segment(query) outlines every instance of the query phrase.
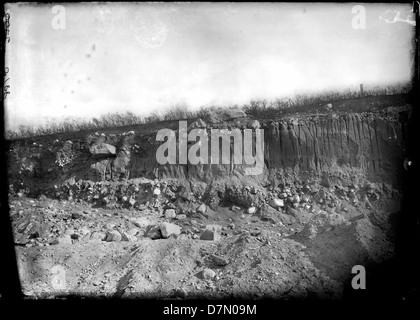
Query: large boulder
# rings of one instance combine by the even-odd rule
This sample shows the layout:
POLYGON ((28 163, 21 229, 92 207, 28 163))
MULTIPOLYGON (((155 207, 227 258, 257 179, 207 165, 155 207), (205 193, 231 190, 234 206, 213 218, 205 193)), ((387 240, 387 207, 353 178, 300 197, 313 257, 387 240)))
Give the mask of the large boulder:
POLYGON ((160 229, 162 236, 162 237, 167 238, 172 235, 177 236, 181 233, 181 228, 178 226, 174 224, 164 222, 160 225, 160 229))

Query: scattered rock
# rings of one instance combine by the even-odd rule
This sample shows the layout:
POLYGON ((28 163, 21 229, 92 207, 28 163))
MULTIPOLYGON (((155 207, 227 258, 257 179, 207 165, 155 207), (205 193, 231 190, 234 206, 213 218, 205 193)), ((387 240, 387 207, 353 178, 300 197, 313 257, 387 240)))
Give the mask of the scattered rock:
POLYGON ((261 235, 261 231, 259 230, 255 230, 250 232, 251 236, 257 236, 261 235))
POLYGON ((333 106, 331 103, 329 103, 325 105, 324 108, 329 111, 332 110, 333 106))
POLYGON ((241 208, 237 206, 232 206, 231 209, 232 211, 237 212, 241 210, 241 208))
POLYGON ((179 194, 179 196, 182 200, 187 201, 189 201, 193 200, 194 197, 193 196, 185 187, 179 194))
POLYGON ((66 235, 70 236, 75 233, 74 229, 67 229, 64 233, 64 235, 68 236, 66 235))
POLYGON ((207 268, 202 271, 202 278, 205 280, 212 280, 216 275, 216 273, 211 269, 210 269, 207 268))
POLYGON ((139 231, 139 229, 135 228, 133 228, 131 229, 126 232, 128 235, 135 236, 139 231))
POLYGON ((181 228, 178 226, 177 225, 165 222, 160 225, 160 229, 162 236, 162 237, 167 238, 172 235, 177 236, 181 233, 181 228))
POLYGON ((352 224, 342 216, 336 213, 332 213, 330 214, 321 210, 317 212, 319 213, 314 214, 309 221, 299 233, 300 236, 310 239, 314 238, 317 234, 322 233, 329 230, 333 227, 341 225, 344 226, 348 226, 352 224))
POLYGON ((161 190, 159 188, 155 188, 153 192, 153 193, 155 196, 159 196, 161 194, 161 190))
POLYGON ((108 223, 107 224, 106 223, 104 227, 106 230, 110 230, 114 228, 115 228, 115 224, 113 223, 108 223))
POLYGON ((183 220, 187 218, 188 217, 184 214, 179 214, 181 215, 177 215, 176 218, 178 220, 183 220))
POLYGON ((202 129, 206 128, 207 124, 200 118, 199 118, 188 127, 188 131, 192 130, 193 129, 202 129))
POLYGON ((29 239, 35 239, 39 237, 40 236, 38 231, 36 231, 34 232, 29 235, 29 239))
POLYGON ((183 288, 177 288, 174 293, 175 297, 184 298, 186 298, 188 294, 187 290, 183 288))
POLYGON ((138 206, 138 210, 143 211, 147 209, 148 205, 149 204, 145 205, 147 204, 143 204, 138 206))
POLYGON ((142 218, 131 218, 130 221, 136 226, 142 228, 146 227, 150 225, 150 221, 145 217, 140 217, 142 218))
POLYGON ((254 214, 256 211, 256 207, 250 207, 247 209, 247 213, 250 214, 254 214))
POLYGON ((293 208, 288 208, 288 214, 289 214, 297 219, 301 224, 305 224, 306 223, 311 219, 312 215, 311 213, 299 210, 297 210, 293 208))
POLYGON ((79 240, 80 236, 81 235, 75 234, 73 234, 69 237, 71 237, 71 239, 75 240, 79 240))
POLYGON ((228 260, 222 257, 212 254, 211 256, 210 254, 210 257, 217 265, 222 266, 226 266, 229 262, 228 260))
POLYGON ((289 225, 293 223, 295 219, 293 216, 280 212, 279 211, 277 215, 281 223, 285 225, 289 225))
POLYGON ((279 196, 280 199, 284 199, 287 198, 287 193, 283 192, 284 193, 280 193, 279 196))
POLYGON ((117 242, 121 241, 122 237, 120 233, 118 231, 114 230, 107 232, 106 239, 104 239, 108 242, 117 242))
POLYGON ((292 199, 292 202, 295 203, 299 203, 300 202, 300 198, 299 195, 295 195, 292 199))
POLYGON ((205 204, 201 204, 196 210, 198 213, 205 214, 207 209, 207 208, 205 204))
POLYGON ((162 238, 162 233, 161 235, 160 227, 158 226, 149 226, 146 230, 144 236, 149 238, 153 240, 162 238))
POLYGON ((61 237, 59 238, 54 240, 51 244, 52 245, 63 245, 72 244, 72 240, 70 236, 71 235, 67 235, 63 237, 61 237))
POLYGON ((221 226, 217 225, 207 225, 205 230, 201 233, 200 238, 202 240, 204 240, 217 241, 221 239, 221 226))
POLYGON ((85 226, 83 227, 79 230, 78 230, 77 234, 81 236, 81 237, 85 237, 91 233, 90 229, 87 227, 85 226))
POLYGON ((174 209, 167 209, 165 212, 165 218, 170 219, 172 219, 176 217, 176 213, 174 209))
POLYGON ((122 242, 123 241, 135 242, 137 241, 137 237, 128 233, 129 232, 123 232, 121 235, 122 242))
POLYGON ((284 201, 281 199, 271 199, 269 203, 271 207, 272 206, 274 208, 284 207, 284 201))
POLYGON ((248 128, 253 129, 255 130, 260 128, 261 126, 259 122, 260 121, 254 120, 252 120, 248 122, 248 125, 247 123, 248 128))
POLYGON ((72 219, 80 219, 84 218, 82 214, 78 213, 72 213, 72 219))
POLYGON ((116 147, 105 143, 103 143, 99 145, 92 145, 94 146, 90 147, 90 151, 92 155, 99 155, 104 154, 111 155, 109 154, 115 155, 116 153, 116 147))
POLYGON ((106 234, 101 232, 96 232, 92 233, 92 234, 90 238, 92 240, 99 240, 104 241, 106 238, 106 234))

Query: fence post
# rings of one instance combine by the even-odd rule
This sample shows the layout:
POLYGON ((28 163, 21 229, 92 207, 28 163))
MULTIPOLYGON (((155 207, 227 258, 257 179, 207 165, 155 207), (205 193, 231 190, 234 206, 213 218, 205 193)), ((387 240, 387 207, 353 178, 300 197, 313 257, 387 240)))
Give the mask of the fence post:
POLYGON ((360 96, 363 96, 364 94, 363 88, 363 84, 360 84, 360 96))

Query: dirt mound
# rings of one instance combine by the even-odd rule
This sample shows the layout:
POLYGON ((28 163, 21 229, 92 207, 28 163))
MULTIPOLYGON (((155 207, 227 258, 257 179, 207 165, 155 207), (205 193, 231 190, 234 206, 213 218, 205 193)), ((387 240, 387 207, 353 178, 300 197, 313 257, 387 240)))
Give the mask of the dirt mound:
MULTIPOLYGON (((308 202, 297 203, 295 197, 290 201, 286 198, 283 207, 274 208, 265 203, 250 215, 246 206, 236 204, 214 210, 198 202, 189 201, 189 209, 183 211, 179 193, 173 206, 164 205, 162 199, 152 196, 153 201, 150 205, 139 208, 128 207, 119 209, 93 208, 87 203, 64 200, 51 200, 45 196, 37 200, 24 197, 11 198, 11 209, 21 277, 26 294, 41 297, 65 294, 73 294, 140 297, 221 298, 233 297, 244 298, 302 298, 313 297, 331 299, 342 297, 343 286, 351 277, 351 268, 357 264, 368 265, 381 263, 392 256, 393 245, 387 213, 374 211, 344 200, 339 209, 328 207, 326 211, 320 210, 316 199, 307 210, 308 202), (220 234, 215 241, 200 240, 200 235, 211 225, 220 226, 220 234), (165 239, 159 230, 164 221, 179 227, 180 233, 165 239), (66 287, 57 289, 54 280, 65 269, 66 287), (211 277, 203 277, 203 271, 210 269, 211 277)), ((322 186, 316 195, 323 194, 317 201, 334 196, 322 186)), ((377 205, 384 210, 390 210, 392 202, 399 203, 397 198, 377 205)), ((147 181, 146 185, 154 191, 166 184, 147 181)), ((280 193, 293 194, 297 190, 286 187, 280 193)))
MULTIPOLYGON (((83 213, 84 217, 67 220, 54 215, 54 211, 61 213, 65 203, 50 203, 48 214, 33 212, 33 216, 46 216, 52 223, 46 226, 49 230, 45 233, 27 241, 26 247, 17 247, 19 269, 25 294, 40 297, 67 294, 102 295, 116 297, 175 297, 180 296, 190 298, 202 297, 215 298, 240 297, 244 298, 317 296, 321 298, 340 298, 342 287, 316 268, 304 251, 305 247, 285 237, 285 227, 253 216, 240 214, 227 209, 224 216, 211 211, 206 217, 187 218, 183 220, 171 220, 182 227, 182 234, 176 239, 164 239, 152 240, 143 233, 149 225, 158 225, 167 219, 153 212, 145 213, 138 217, 129 211, 110 214, 102 209, 93 212, 83 213), (124 241, 110 242, 95 238, 95 234, 108 228, 121 231, 138 228, 136 234, 139 240, 134 242, 124 241), (222 225, 222 238, 218 241, 199 240, 191 235, 198 234, 210 223, 222 225), (68 243, 52 245, 41 241, 44 236, 49 240, 69 234, 72 240, 68 243), (203 270, 211 269, 215 274, 209 279, 203 278, 203 270)), ((31 200, 22 198, 19 202, 26 211, 31 211, 31 200)))
POLYGON ((312 217, 310 221, 306 224, 302 231, 292 236, 291 238, 305 245, 308 254, 316 266, 322 270, 332 279, 342 282, 347 280, 353 266, 359 265, 379 264, 393 257, 394 251, 394 246, 386 235, 380 228, 373 225, 363 214, 351 222, 339 214, 320 211, 312 217))

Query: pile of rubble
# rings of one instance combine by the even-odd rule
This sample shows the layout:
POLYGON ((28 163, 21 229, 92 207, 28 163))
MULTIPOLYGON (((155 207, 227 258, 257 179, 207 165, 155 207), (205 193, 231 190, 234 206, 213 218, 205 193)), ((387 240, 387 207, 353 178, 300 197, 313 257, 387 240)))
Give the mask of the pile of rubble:
POLYGON ((149 290, 156 296, 163 294, 156 288, 163 283, 172 283, 164 292, 181 298, 198 296, 203 293, 218 297, 264 297, 268 294, 273 297, 301 297, 311 293, 327 297, 341 295, 341 284, 350 276, 352 266, 370 261, 382 261, 392 256, 393 247, 378 217, 383 215, 383 210, 376 215, 366 208, 366 202, 378 207, 383 199, 392 198, 393 190, 382 184, 370 184, 327 187, 311 183, 244 185, 215 183, 205 186, 191 182, 190 186, 181 185, 178 181, 141 179, 123 183, 80 181, 69 181, 37 199, 27 197, 20 193, 10 196, 10 212, 21 270, 33 270, 33 261, 41 265, 36 284, 30 281, 34 275, 24 272, 25 288, 50 294, 49 278, 45 278, 45 271, 55 265, 63 265, 73 279, 74 290, 83 290, 91 292, 128 295, 149 290), (120 288, 121 278, 131 280, 132 287, 120 288), (211 202, 212 193, 218 196, 217 202, 211 202), (98 267, 89 267, 94 261, 98 267))
MULTIPOLYGON (((164 210, 151 207, 145 208, 140 217, 136 210, 124 209, 123 213, 105 209, 86 209, 86 205, 65 200, 61 201, 51 200, 42 196, 37 200, 20 196, 11 201, 10 206, 16 245, 35 246, 43 246, 69 244, 77 242, 118 242, 122 241, 135 242, 141 238, 159 239, 166 238, 186 238, 208 240, 220 240, 222 228, 216 225, 199 223, 193 219, 195 213, 203 218, 208 210, 206 205, 195 204, 196 209, 187 216, 174 209, 169 208, 164 210)), ((158 198, 157 193, 155 188, 155 198, 158 198)))
POLYGON ((138 211, 142 211, 147 209, 162 212, 166 209, 172 209, 179 214, 189 214, 195 211, 199 204, 204 203, 213 210, 217 210, 221 206, 233 206, 245 210, 249 214, 262 214, 268 206, 280 212, 293 215, 297 212, 313 213, 318 210, 333 212, 348 212, 349 206, 370 209, 383 197, 394 197, 398 194, 390 185, 376 183, 352 184, 346 186, 338 185, 326 187, 314 183, 292 184, 263 187, 237 184, 213 183, 200 188, 193 183, 186 185, 176 180, 151 180, 143 178, 124 182, 94 182, 87 180, 70 180, 62 184, 46 190, 45 195, 49 198, 76 202, 111 209, 132 209, 138 211))
POLYGON ((220 207, 228 205, 230 211, 243 218, 247 215, 270 220, 293 229, 301 231, 315 213, 324 212, 328 215, 338 214, 349 219, 360 213, 362 209, 369 209, 384 196, 392 196, 393 191, 388 185, 368 183, 362 186, 352 185, 346 187, 336 186, 329 188, 313 184, 268 186, 268 188, 258 188, 254 186, 222 186, 217 184, 208 187, 202 194, 173 180, 164 181, 144 179, 139 179, 126 183, 97 182, 85 181, 69 181, 51 190, 37 200, 26 198, 21 192, 16 195, 16 203, 11 205, 18 243, 36 245, 67 244, 80 240, 99 241, 137 241, 139 236, 156 239, 182 236, 193 239, 218 240, 226 229, 234 229, 236 224, 232 223, 223 228, 213 224, 200 224, 196 220, 207 219, 210 211, 218 211, 220 207), (27 199, 26 204, 39 214, 28 217, 25 213, 21 199, 27 199), (120 227, 105 221, 116 218, 120 227), (78 206, 82 208, 90 207, 89 211, 85 209, 76 210, 78 206), (44 202, 56 204, 45 206, 44 202), (123 218, 119 213, 124 212, 123 218))

